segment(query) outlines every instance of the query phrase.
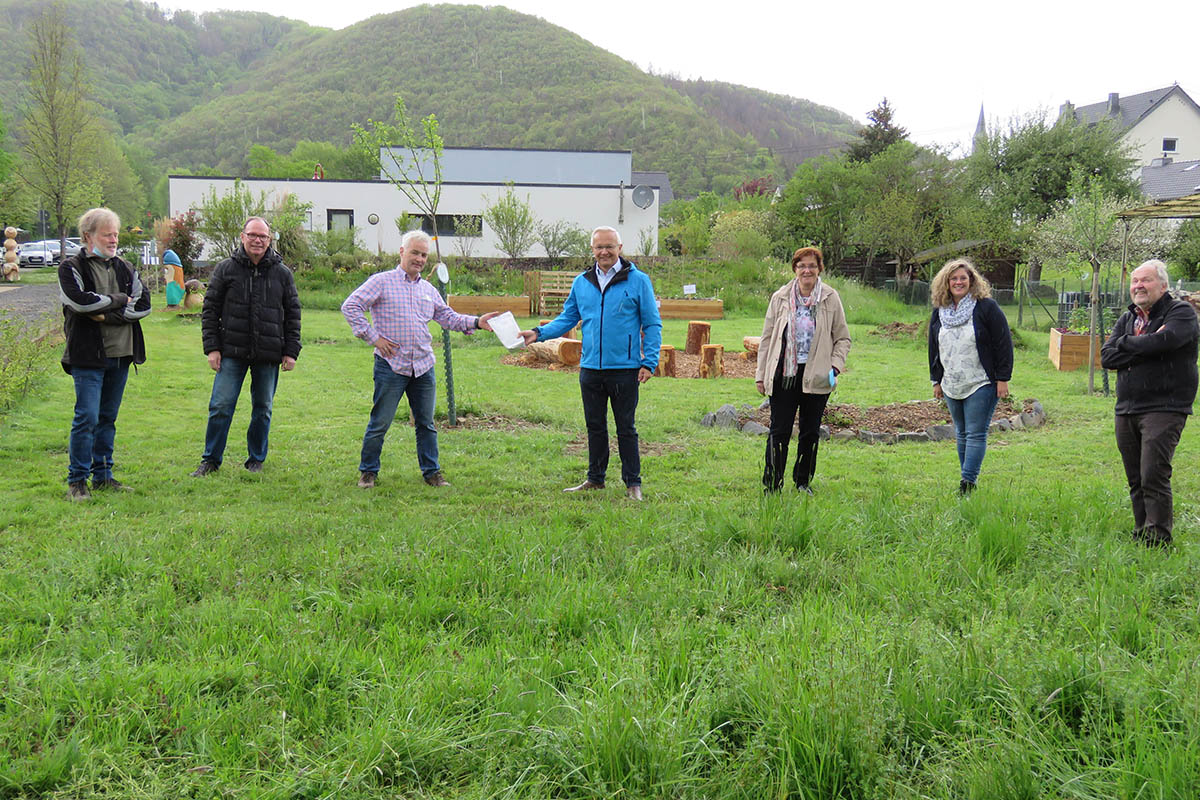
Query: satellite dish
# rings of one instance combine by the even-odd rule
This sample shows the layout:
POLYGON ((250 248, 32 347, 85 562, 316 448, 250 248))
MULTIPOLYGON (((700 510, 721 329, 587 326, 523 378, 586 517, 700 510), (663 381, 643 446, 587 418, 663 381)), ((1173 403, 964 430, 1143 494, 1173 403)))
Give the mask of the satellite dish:
POLYGON ((643 184, 635 187, 632 192, 632 199, 634 204, 641 209, 647 209, 654 203, 654 191, 652 187, 643 184))

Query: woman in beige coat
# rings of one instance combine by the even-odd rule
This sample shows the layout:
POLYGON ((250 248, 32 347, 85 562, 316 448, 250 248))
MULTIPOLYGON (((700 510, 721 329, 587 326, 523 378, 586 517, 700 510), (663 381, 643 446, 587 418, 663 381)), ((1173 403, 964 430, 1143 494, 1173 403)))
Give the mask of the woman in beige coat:
POLYGON ((798 453, 792 476, 798 491, 812 495, 810 485, 815 472, 821 419, 829 396, 844 368, 851 341, 839 294, 820 280, 824 257, 816 246, 797 249, 791 260, 796 278, 775 292, 770 300, 765 318, 756 370, 756 389, 770 398, 771 415, 763 480, 765 492, 778 492, 782 487, 792 429, 799 411, 798 453))

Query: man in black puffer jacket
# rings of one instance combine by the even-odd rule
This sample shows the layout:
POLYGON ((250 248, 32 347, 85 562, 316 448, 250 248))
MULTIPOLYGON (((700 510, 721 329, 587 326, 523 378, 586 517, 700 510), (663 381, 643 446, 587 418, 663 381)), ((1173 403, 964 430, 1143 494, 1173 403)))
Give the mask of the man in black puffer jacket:
POLYGON ((1166 265, 1153 259, 1142 264, 1131 273, 1130 295, 1133 302, 1119 320, 1101 352, 1103 368, 1117 371, 1115 419, 1116 439, 1125 469, 1135 520, 1134 537, 1147 544, 1165 546, 1172 541, 1173 501, 1171 486, 1172 458, 1197 393, 1198 379, 1197 358, 1200 333, 1196 312, 1189 303, 1172 298, 1167 291, 1169 283, 1166 265))
POLYGON ((301 307, 292 273, 271 246, 271 230, 263 218, 253 217, 246 221, 241 234, 241 246, 232 256, 217 265, 210 280, 202 311, 202 338, 209 365, 215 371, 203 457, 192 477, 204 477, 220 468, 233 414, 247 371, 251 377, 252 412, 247 434, 248 458, 243 466, 251 472, 260 472, 267 453, 273 399, 280 369, 292 371, 301 348, 301 307))

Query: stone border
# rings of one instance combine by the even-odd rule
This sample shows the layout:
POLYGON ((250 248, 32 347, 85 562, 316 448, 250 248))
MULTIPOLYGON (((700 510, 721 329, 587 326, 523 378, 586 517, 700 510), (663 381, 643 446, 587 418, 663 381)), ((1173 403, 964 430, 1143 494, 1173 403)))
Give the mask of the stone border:
MULTIPOLYGON (((855 439, 872 444, 893 444, 909 442, 951 441, 956 439, 954 425, 931 425, 922 431, 883 433, 864 430, 845 429, 832 433, 826 424, 820 426, 820 439, 846 441, 855 439)), ((753 435, 765 435, 770 432, 767 427, 753 420, 738 423, 739 410, 731 404, 725 404, 716 411, 704 414, 700 421, 701 426, 734 429, 753 435)), ((1032 403, 1032 410, 991 421, 989 432, 1032 429, 1045 425, 1046 415, 1041 402, 1035 399, 1032 403)), ((742 413, 755 411, 755 407, 744 403, 741 408, 742 413)), ((758 410, 769 408, 769 400, 764 400, 758 410)))

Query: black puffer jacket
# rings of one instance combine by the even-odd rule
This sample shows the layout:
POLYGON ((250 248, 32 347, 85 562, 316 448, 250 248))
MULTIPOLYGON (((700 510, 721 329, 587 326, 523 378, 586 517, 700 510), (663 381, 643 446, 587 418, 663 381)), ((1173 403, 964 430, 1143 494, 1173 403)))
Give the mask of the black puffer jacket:
POLYGON ((1115 413, 1119 415, 1136 415, 1153 412, 1169 412, 1191 414, 1198 384, 1197 358, 1200 329, 1196 312, 1190 304, 1165 294, 1149 310, 1149 321, 1146 332, 1139 336, 1133 335, 1136 306, 1132 305, 1118 320, 1111 335, 1101 349, 1102 367, 1117 371, 1116 400, 1115 413))
POLYGON ((219 263, 212 274, 205 296, 202 314, 202 341, 205 354, 218 351, 225 357, 231 357, 253 363, 281 363, 285 356, 297 358, 301 349, 301 307, 292 273, 273 248, 268 250, 257 265, 252 264, 241 246, 231 257, 219 263))
POLYGON ((63 260, 58 269, 60 296, 63 308, 66 345, 61 361, 64 371, 70 374, 73 367, 103 369, 107 363, 103 338, 102 326, 128 324, 133 328, 133 352, 132 363, 140 365, 146 361, 145 341, 139 321, 151 312, 150 293, 142 283, 137 272, 129 263, 118 257, 109 260, 116 273, 121 292, 134 299, 134 303, 128 304, 97 292, 91 269, 86 264, 86 256, 80 252, 63 260), (102 316, 104 321, 93 320, 93 316, 102 316))

